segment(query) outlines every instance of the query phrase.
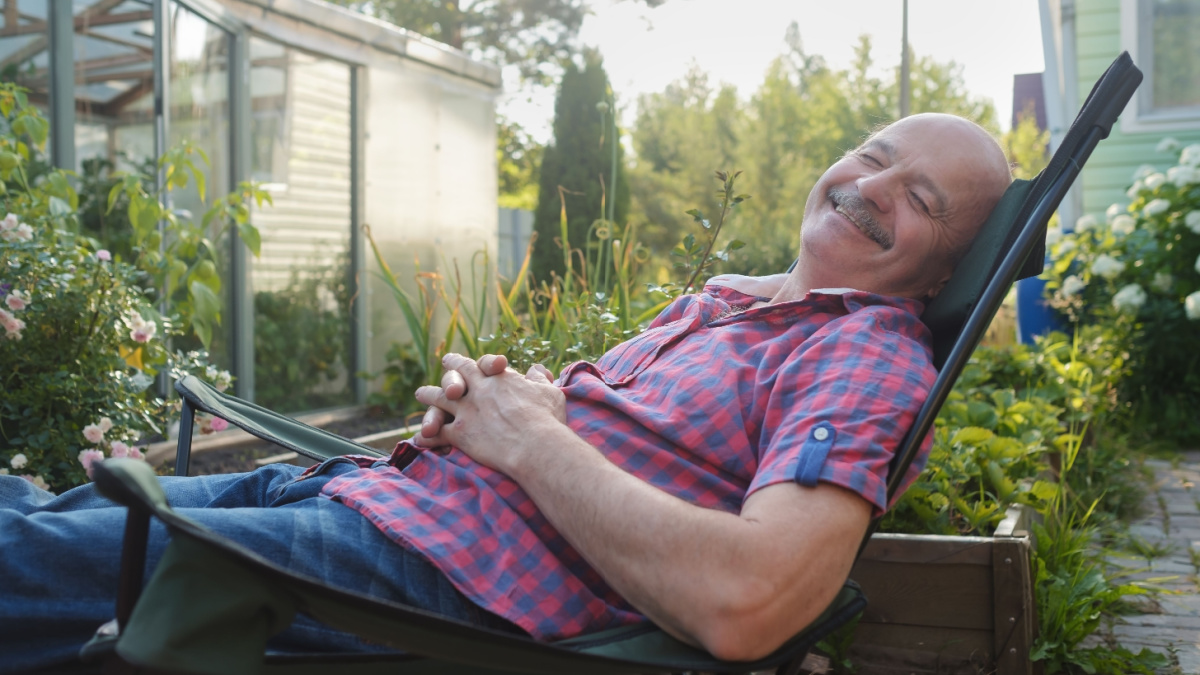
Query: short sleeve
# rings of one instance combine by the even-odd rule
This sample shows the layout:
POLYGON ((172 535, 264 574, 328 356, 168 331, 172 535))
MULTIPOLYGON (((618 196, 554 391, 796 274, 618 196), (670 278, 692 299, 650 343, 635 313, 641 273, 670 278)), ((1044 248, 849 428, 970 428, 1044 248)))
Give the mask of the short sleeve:
MULTIPOLYGON (((868 308, 833 321, 816 334, 809 347, 792 355, 777 373, 768 402, 764 428, 759 445, 759 464, 746 497, 767 485, 785 482, 813 485, 822 481, 856 492, 873 505, 876 516, 885 511, 888 464, 931 389, 936 376, 926 347, 917 339, 897 329, 897 322, 918 321, 892 308, 868 308)), ((932 438, 926 438, 917 463, 924 464, 932 438)), ((917 466, 908 475, 916 476, 917 466)))

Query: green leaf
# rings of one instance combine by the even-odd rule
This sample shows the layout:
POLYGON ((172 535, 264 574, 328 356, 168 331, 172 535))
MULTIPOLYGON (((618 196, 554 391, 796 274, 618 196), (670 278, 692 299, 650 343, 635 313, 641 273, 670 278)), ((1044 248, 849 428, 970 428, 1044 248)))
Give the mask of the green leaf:
POLYGON ((252 224, 247 222, 238 224, 238 232, 240 237, 247 247, 256 258, 260 256, 261 250, 261 238, 259 230, 252 224))
POLYGON ((189 294, 193 304, 193 317, 199 317, 219 324, 220 300, 210 287, 200 280, 194 280, 189 285, 189 294))
POLYGON ((56 196, 50 196, 49 201, 50 213, 52 217, 60 218, 72 215, 74 211, 70 206, 68 202, 61 198, 56 196))
POLYGON ((960 429, 954 435, 951 441, 954 444, 960 444, 974 446, 978 446, 983 444, 992 439, 995 434, 991 431, 984 428, 971 426, 960 429))

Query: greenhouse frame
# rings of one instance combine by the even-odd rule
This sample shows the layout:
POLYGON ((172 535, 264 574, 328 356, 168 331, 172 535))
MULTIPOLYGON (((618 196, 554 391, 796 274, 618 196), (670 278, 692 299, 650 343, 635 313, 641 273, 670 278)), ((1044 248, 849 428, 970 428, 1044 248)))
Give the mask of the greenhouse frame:
POLYGON ((447 46, 319 0, 0 0, 0 75, 29 89, 31 99, 52 121, 48 154, 55 165, 78 172, 81 185, 106 171, 154 170, 151 161, 184 140, 205 151, 208 164, 208 198, 202 201, 194 183, 172 192, 169 205, 179 217, 198 219, 212 200, 248 180, 258 181, 273 197, 274 206, 253 210, 251 220, 262 234, 262 254, 255 259, 230 230, 213 243, 220 251, 225 311, 211 350, 214 361, 232 371, 238 396, 291 412, 364 403, 370 383, 359 374, 381 371, 390 344, 408 335, 391 291, 381 284, 363 225, 367 225, 387 265, 416 293, 416 272, 494 271, 480 251, 497 252, 495 105, 501 82, 499 70, 447 46))

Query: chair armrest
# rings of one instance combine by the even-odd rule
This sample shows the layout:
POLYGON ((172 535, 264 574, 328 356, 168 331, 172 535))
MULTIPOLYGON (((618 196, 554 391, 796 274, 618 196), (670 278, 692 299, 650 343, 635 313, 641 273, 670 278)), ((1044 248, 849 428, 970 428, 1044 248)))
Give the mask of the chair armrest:
POLYGON ((314 427, 241 399, 222 393, 194 376, 186 376, 175 383, 175 390, 196 409, 222 418, 252 435, 318 461, 349 454, 383 457, 388 456, 377 450, 314 427))
POLYGON ((122 505, 154 514, 170 509, 166 496, 152 468, 143 461, 125 458, 110 458, 96 464, 94 470, 94 481, 99 492, 106 497, 122 505))

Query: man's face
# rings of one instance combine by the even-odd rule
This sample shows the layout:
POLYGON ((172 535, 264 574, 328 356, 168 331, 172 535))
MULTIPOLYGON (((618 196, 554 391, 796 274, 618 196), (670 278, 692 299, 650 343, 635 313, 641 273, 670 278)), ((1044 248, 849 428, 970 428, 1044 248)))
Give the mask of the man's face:
POLYGON ((919 115, 895 123, 831 166, 815 185, 805 206, 801 254, 814 287, 849 287, 882 294, 924 299, 936 295, 953 270, 955 251, 964 248, 1008 185, 1007 166, 996 144, 979 129, 961 119, 943 115, 919 115))

